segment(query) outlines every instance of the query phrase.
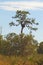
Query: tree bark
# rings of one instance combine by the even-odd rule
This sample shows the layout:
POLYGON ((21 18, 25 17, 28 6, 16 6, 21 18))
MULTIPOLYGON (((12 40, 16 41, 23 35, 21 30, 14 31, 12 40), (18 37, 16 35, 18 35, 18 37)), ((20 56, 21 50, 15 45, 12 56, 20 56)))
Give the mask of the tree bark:
POLYGON ((23 32, 23 26, 21 29, 21 35, 23 32))

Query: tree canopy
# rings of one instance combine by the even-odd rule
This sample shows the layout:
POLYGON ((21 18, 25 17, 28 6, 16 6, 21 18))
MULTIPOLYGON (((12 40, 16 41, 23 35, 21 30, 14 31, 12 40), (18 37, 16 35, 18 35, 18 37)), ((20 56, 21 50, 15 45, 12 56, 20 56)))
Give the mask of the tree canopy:
POLYGON ((37 28, 35 27, 34 26, 34 25, 38 25, 38 23, 36 23, 34 18, 31 18, 27 17, 31 14, 29 12, 25 11, 21 11, 17 10, 16 13, 16 15, 11 18, 16 19, 17 24, 14 23, 16 22, 10 22, 9 25, 12 26, 16 26, 21 25, 21 33, 23 33, 23 29, 26 27, 31 30, 35 30, 36 32, 37 28))

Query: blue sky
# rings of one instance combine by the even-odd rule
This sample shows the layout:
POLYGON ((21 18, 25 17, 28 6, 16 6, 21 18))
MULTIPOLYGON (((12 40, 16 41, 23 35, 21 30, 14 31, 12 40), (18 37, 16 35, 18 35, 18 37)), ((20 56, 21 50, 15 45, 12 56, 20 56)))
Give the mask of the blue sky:
MULTIPOLYGON (((38 23, 39 21, 39 25, 37 26, 38 28, 39 29, 35 32, 32 33, 35 35, 36 40, 40 41, 39 42, 43 41, 43 1, 41 0, 0 0, 0 27, 2 27, 2 34, 4 35, 10 32, 14 32, 18 34, 19 32, 20 34, 20 26, 18 27, 11 27, 9 26, 9 22, 13 21, 12 16, 14 16, 17 9, 18 10, 25 10, 30 12, 32 14, 28 16, 31 16, 29 17, 35 18, 38 23)), ((25 28, 23 32, 27 33, 30 32, 26 29, 25 28)))

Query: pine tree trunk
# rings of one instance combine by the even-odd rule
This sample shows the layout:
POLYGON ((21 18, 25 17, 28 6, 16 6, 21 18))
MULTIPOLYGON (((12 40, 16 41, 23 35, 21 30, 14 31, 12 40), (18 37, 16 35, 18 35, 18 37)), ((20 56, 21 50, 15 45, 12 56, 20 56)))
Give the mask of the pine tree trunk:
POLYGON ((21 35, 23 32, 23 26, 21 29, 21 35))

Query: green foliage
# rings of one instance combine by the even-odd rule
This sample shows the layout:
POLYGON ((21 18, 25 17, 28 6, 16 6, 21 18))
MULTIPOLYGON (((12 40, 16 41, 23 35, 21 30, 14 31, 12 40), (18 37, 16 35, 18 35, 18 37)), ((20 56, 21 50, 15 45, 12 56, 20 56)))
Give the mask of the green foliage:
POLYGON ((37 50, 39 54, 43 54, 43 42, 40 42, 39 46, 37 50))
POLYGON ((40 43, 38 47, 38 44, 36 43, 38 43, 31 34, 29 35, 27 35, 23 34, 23 33, 18 35, 14 33, 9 33, 6 37, 6 39, 3 39, 3 37, 0 38, 0 42, 1 40, 0 45, 0 53, 3 57, 4 55, 4 59, 6 56, 6 59, 8 59, 10 63, 7 65, 11 64, 9 65, 19 65, 17 64, 22 65, 43 65, 43 54, 41 53, 40 55, 37 51, 37 47, 39 50, 43 50, 43 42, 40 43), (22 38, 22 43, 21 41, 22 38))
POLYGON ((30 15, 30 13, 26 11, 18 11, 17 9, 16 14, 13 18, 12 16, 12 18, 16 19, 17 24, 14 22, 9 23, 10 26, 13 26, 11 25, 16 26, 21 25, 21 33, 23 33, 23 29, 26 27, 31 30, 35 30, 36 32, 37 28, 36 29, 34 25, 38 25, 39 24, 34 21, 36 20, 32 18, 28 18, 28 15, 30 15))
POLYGON ((26 56, 33 54, 34 50, 36 47, 35 46, 37 45, 34 45, 34 39, 32 35, 27 35, 23 34, 23 33, 18 35, 14 33, 9 33, 8 35, 7 33, 6 39, 2 39, 1 43, 0 44, 0 53, 6 55, 10 55, 21 56, 25 56, 28 55, 26 56))
POLYGON ((35 19, 32 18, 28 18, 28 14, 30 15, 30 13, 26 11, 16 11, 16 14, 15 17, 11 17, 16 19, 16 23, 13 22, 9 23, 10 26, 12 26, 12 25, 15 26, 15 25, 18 26, 18 25, 21 25, 21 34, 17 35, 16 33, 10 33, 6 35, 6 38, 3 38, 3 36, 2 35, 0 35, 0 65, 43 65, 43 42, 42 42, 39 44, 37 40, 34 39, 34 36, 31 33, 32 30, 35 30, 36 32, 37 28, 36 29, 34 25, 38 25, 38 23, 35 22, 35 19), (28 35, 23 34, 23 29, 26 27, 30 30, 30 34, 28 35), (38 44, 40 45, 38 46, 38 44), (2 61, 4 62, 2 63, 2 61), (7 62, 6 62, 7 59, 7 62), (17 24, 16 23, 17 23, 17 24))

